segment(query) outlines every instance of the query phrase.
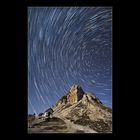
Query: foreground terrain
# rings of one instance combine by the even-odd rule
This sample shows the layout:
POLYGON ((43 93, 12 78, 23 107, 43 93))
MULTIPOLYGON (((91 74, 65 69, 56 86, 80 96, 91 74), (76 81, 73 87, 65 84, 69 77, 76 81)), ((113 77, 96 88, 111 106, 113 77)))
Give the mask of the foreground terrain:
POLYGON ((88 127, 80 125, 75 124, 72 122, 66 119, 64 120, 63 118, 63 120, 59 118, 55 117, 53 117, 49 119, 47 117, 44 121, 43 117, 41 120, 37 118, 36 117, 32 123, 30 123, 30 127, 28 128, 28 132, 31 133, 95 133, 97 132, 93 130, 88 127))
POLYGON ((53 109, 49 109, 49 110, 53 110, 53 117, 48 119, 47 116, 44 115, 46 112, 40 117, 32 117, 28 118, 28 126, 29 124, 28 132, 31 133, 112 133, 112 109, 102 104, 102 102, 96 97, 94 93, 90 93, 84 92, 80 86, 78 85, 73 85, 66 95, 61 97, 58 101, 56 105, 53 109))

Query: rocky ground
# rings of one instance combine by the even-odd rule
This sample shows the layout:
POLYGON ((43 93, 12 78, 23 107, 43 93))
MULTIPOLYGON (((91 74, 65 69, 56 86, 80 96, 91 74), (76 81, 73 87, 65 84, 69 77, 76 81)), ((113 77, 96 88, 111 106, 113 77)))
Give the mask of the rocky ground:
POLYGON ((49 119, 47 117, 44 121, 44 119, 38 119, 36 118, 33 122, 29 124, 28 131, 28 133, 95 133, 97 132, 93 130, 88 127, 77 124, 75 124, 72 122, 66 119, 62 119, 61 117, 61 119, 56 117, 53 117, 49 119))

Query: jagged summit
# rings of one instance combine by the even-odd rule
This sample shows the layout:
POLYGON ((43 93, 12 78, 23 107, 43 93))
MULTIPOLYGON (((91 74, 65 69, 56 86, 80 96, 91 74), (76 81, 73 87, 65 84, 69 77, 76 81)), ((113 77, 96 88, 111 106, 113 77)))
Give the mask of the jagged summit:
POLYGON ((61 98, 56 105, 57 106, 62 106, 66 104, 68 104, 72 105, 76 103, 82 99, 84 94, 85 94, 85 93, 82 88, 78 85, 74 84, 70 89, 67 94, 61 97, 61 98))
POLYGON ((74 84, 70 89, 69 93, 68 94, 67 99, 70 104, 72 104, 76 103, 83 98, 84 91, 82 89, 79 85, 74 84))
POLYGON ((102 103, 96 96, 94 93, 85 92, 79 85, 74 84, 67 93, 66 95, 61 97, 61 98, 56 105, 56 106, 54 109, 54 114, 58 116, 63 118, 67 118, 69 120, 74 122, 74 123, 83 125, 88 126, 91 128, 92 128, 98 132, 111 132, 112 130, 112 110, 104 105, 102 103))
POLYGON ((80 92, 84 93, 84 92, 81 87, 80 85, 75 84, 70 88, 70 92, 74 91, 75 90, 79 91, 80 92))
POLYGON ((83 100, 83 102, 93 102, 102 104, 100 100, 95 96, 95 94, 87 92, 84 92, 81 86, 74 84, 67 93, 67 94, 61 97, 57 103, 56 106, 60 106, 60 107, 65 105, 68 104, 72 105, 80 101, 81 100, 83 100))
MULTIPOLYGON (((112 131, 112 109, 109 108, 103 105, 99 99, 98 99, 94 93, 85 92, 79 85, 74 84, 69 90, 66 95, 62 96, 59 100, 55 107, 47 109, 44 113, 40 114, 38 118, 33 117, 29 117, 29 124, 34 124, 32 123, 37 122, 37 130, 38 128, 38 122, 42 121, 40 125, 41 130, 45 125, 45 130, 43 129, 45 131, 51 128, 54 128, 53 132, 54 131, 58 130, 59 133, 61 130, 65 132, 70 132, 74 130, 74 131, 78 129, 79 130, 83 129, 85 133, 88 127, 88 132, 92 130, 92 132, 101 133, 111 133, 112 131), (47 117, 48 115, 46 114, 50 111, 52 111, 52 118, 48 119, 47 117)), ((34 128, 31 130, 36 131, 34 128)))

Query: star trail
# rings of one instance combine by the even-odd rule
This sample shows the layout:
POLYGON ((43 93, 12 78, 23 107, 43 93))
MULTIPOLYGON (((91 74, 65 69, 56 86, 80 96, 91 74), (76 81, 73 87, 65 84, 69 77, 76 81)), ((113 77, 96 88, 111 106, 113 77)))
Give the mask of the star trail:
POLYGON ((59 98, 67 93, 67 92, 73 84, 77 84, 81 86, 83 90, 95 93, 103 103, 112 108, 112 7, 29 7, 28 10, 28 113, 38 113, 42 112, 53 105, 55 105, 59 98))

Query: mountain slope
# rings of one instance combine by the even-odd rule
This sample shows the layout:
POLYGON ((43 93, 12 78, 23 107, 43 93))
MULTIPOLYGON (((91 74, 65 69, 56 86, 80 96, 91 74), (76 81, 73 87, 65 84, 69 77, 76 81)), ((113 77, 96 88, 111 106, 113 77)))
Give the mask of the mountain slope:
POLYGON ((109 108, 103 105, 101 101, 95 96, 95 94, 84 92, 80 86, 78 85, 73 85, 67 94, 60 99, 56 105, 54 109, 54 113, 53 114, 60 117, 61 118, 65 118, 69 120, 75 124, 79 124, 85 126, 87 126, 98 132, 103 133, 113 132, 112 131, 112 110, 109 108))

